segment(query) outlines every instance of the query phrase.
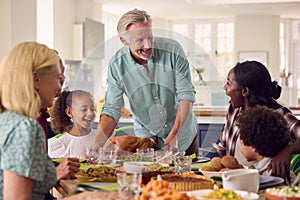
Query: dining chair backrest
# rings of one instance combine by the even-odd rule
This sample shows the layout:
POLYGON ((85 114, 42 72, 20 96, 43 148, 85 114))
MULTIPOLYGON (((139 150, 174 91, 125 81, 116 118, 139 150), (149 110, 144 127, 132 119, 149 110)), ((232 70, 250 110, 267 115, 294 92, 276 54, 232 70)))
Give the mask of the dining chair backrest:
POLYGON ((297 154, 293 156, 291 160, 290 166, 290 170, 296 175, 300 172, 300 161, 299 163, 300 159, 300 154, 297 154))
POLYGON ((122 135, 131 135, 130 132, 130 131, 134 130, 134 126, 130 125, 129 126, 125 126, 117 128, 115 131, 115 136, 122 135))

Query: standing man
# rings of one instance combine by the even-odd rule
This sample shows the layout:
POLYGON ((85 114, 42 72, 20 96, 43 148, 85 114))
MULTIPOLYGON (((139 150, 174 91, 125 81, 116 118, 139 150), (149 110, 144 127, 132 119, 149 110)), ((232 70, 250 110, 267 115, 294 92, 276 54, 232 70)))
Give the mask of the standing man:
POLYGON ((107 89, 105 99, 105 103, 103 107, 95 138, 94 145, 103 145, 107 138, 110 137, 116 125, 119 120, 124 103, 123 94, 128 97, 130 106, 134 121, 134 131, 136 136, 141 137, 152 137, 157 143, 158 147, 165 149, 184 151, 189 155, 195 153, 198 155, 198 148, 197 121, 192 109, 192 105, 195 100, 195 91, 191 81, 189 64, 182 48, 178 42, 167 38, 153 37, 152 32, 152 21, 149 15, 145 11, 134 9, 124 14, 119 21, 117 27, 120 40, 124 46, 113 56, 108 67, 107 89))

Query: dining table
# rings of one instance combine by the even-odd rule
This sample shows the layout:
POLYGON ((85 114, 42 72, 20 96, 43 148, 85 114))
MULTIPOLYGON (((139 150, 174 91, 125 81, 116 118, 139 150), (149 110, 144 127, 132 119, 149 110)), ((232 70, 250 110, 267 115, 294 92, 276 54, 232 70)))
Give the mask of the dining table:
MULTIPOLYGON (((54 189, 53 187, 53 195, 59 196, 59 198, 61 198, 76 194, 77 193, 81 191, 79 190, 78 189, 78 184, 83 184, 83 185, 87 184, 88 186, 89 182, 82 182, 75 178, 76 179, 61 179, 55 187, 54 189)), ((192 166, 192 171, 199 173, 199 168, 200 168, 204 166, 209 165, 209 160, 208 162, 200 163, 193 163, 192 166)), ((109 187, 100 189, 99 191, 117 191, 117 183, 111 183, 109 187)), ((263 188, 259 190, 257 194, 259 195, 259 200, 264 200, 265 198, 265 192, 266 188, 263 188)), ((86 169, 88 166, 86 164, 82 164, 82 167, 80 168, 86 169)), ((277 185, 272 185, 272 187, 282 185, 282 183, 278 183, 277 185)))

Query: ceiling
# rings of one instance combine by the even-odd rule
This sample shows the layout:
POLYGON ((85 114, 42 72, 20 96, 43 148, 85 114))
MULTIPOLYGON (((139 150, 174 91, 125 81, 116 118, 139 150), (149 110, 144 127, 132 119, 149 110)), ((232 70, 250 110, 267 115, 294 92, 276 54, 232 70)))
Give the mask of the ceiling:
POLYGON ((103 6, 103 10, 119 17, 126 12, 135 8, 146 10, 153 18, 160 19, 174 20, 183 19, 210 18, 233 17, 239 15, 279 15, 283 18, 300 18, 300 0, 100 0, 103 6))

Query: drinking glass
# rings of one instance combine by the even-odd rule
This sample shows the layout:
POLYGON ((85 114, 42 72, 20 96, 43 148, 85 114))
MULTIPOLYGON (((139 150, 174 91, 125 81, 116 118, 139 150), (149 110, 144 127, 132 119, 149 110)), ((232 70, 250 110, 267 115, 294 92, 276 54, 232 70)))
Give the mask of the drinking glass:
POLYGON ((152 162, 154 159, 154 150, 153 148, 149 148, 143 149, 137 148, 136 151, 137 157, 137 161, 145 161, 152 162))
POLYGON ((185 172, 191 171, 192 157, 190 156, 176 156, 174 159, 175 171, 177 174, 181 174, 185 172))
MULTIPOLYGON (((157 150, 159 151, 155 151, 155 160, 158 160, 164 156, 169 153, 169 151, 163 150, 157 150)), ((161 163, 167 164, 171 164, 172 162, 172 155, 171 155, 167 157, 162 160, 158 161, 161 163)))
POLYGON ((99 152, 99 150, 94 148, 86 148, 86 156, 85 156, 87 160, 87 164, 98 164, 99 152))
POLYGON ((133 196, 139 194, 141 190, 142 174, 140 173, 136 173, 117 173, 118 191, 119 192, 127 192, 131 194, 133 196))
POLYGON ((105 164, 115 164, 116 162, 117 153, 117 149, 105 149, 101 147, 99 149, 98 164, 102 165, 105 164))

